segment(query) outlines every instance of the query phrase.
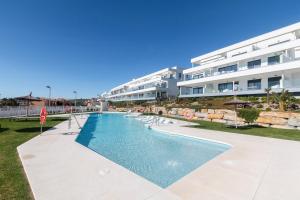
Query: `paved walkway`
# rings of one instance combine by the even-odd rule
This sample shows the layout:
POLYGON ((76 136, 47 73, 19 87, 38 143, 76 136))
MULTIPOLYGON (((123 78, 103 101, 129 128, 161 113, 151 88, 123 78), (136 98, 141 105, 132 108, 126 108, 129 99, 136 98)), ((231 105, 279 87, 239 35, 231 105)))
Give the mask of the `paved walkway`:
MULTIPOLYGON (((300 178, 300 142, 282 140, 204 130, 171 125, 155 127, 161 130, 174 132, 180 134, 220 141, 231 144, 232 148, 195 170, 167 188, 163 189, 81 145, 74 141, 79 131, 76 122, 72 119, 72 129, 68 130, 68 121, 64 122, 18 147, 18 151, 36 200, 97 200, 101 199, 158 200, 176 199, 227 200, 300 200, 300 190, 298 186, 300 178)), ((86 122, 87 116, 77 118, 82 126, 86 122)))

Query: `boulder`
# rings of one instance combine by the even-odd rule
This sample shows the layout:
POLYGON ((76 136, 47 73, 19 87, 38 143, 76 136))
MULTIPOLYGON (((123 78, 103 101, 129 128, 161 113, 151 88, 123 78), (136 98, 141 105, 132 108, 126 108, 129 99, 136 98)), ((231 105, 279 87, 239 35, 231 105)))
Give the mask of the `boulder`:
POLYGON ((183 116, 184 114, 183 109, 181 108, 179 108, 177 112, 178 115, 183 116))
POLYGON ((208 109, 201 109, 201 113, 208 113, 208 109))
POLYGON ((287 125, 288 120, 287 119, 274 117, 268 116, 264 116, 266 117, 257 117, 259 118, 255 121, 258 123, 266 124, 277 125, 287 125))
POLYGON ((198 120, 198 118, 194 116, 192 119, 193 120, 198 120))
POLYGON ((194 115, 195 111, 194 109, 184 108, 183 111, 182 115, 186 115, 187 113, 192 114, 194 115))
POLYGON ((199 118, 207 118, 208 117, 208 113, 196 112, 195 111, 195 116, 199 118))
POLYGON ((216 109, 215 112, 217 114, 234 114, 235 112, 231 110, 223 109, 216 109))
MULTIPOLYGON (((235 114, 224 114, 223 119, 226 120, 231 121, 235 121, 235 114)), ((236 120, 239 122, 243 122, 245 120, 239 117, 238 116, 236 120)))
POLYGON ((300 113, 291 113, 291 117, 295 117, 300 118, 300 113))
POLYGON ((121 108, 118 108, 114 109, 118 112, 126 112, 128 110, 125 108, 119 107, 121 108))
POLYGON ((221 114, 208 114, 207 118, 210 119, 223 119, 223 116, 225 115, 221 114))
POLYGON ((224 114, 223 119, 233 121, 235 120, 235 114, 224 114))
POLYGON ((169 112, 170 115, 177 115, 177 113, 178 109, 176 108, 172 108, 169 112))
POLYGON ((261 112, 260 115, 262 117, 272 117, 283 118, 287 119, 291 117, 292 113, 288 112, 261 112))
POLYGON ((215 112, 215 110, 213 109, 208 109, 208 113, 210 114, 214 114, 215 112))
POLYGON ((288 121, 288 125, 294 127, 300 127, 300 117, 291 117, 288 121))

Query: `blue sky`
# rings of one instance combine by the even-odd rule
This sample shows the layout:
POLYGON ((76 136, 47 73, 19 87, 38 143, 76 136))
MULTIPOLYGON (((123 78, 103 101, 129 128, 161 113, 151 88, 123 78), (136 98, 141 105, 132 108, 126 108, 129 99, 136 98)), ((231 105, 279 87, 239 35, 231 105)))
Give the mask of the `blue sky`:
POLYGON ((242 40, 300 21, 300 0, 275 1, 269 0, 218 0, 209 0, 205 1, 195 0, 63 0, 8 0, 10 1, 0 0, 0 92, 4 98, 24 95, 32 91, 34 96, 47 96, 48 92, 44 85, 52 85, 54 97, 73 98, 72 90, 78 90, 78 97, 93 97, 102 92, 127 81, 165 67, 177 65, 189 67, 191 58, 242 40))

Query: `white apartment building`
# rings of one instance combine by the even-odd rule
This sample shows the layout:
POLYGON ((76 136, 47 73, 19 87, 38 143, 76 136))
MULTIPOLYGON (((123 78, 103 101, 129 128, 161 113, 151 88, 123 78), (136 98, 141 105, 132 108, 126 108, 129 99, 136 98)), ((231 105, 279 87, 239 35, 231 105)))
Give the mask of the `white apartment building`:
POLYGON ((218 50, 202 55, 191 60, 193 67, 183 71, 184 76, 184 80, 177 84, 180 88, 180 97, 222 96, 231 95, 260 95, 265 94, 265 89, 270 88, 275 92, 280 91, 284 88, 294 93, 298 97, 300 93, 300 22, 247 40, 246 40, 218 50))
POLYGON ((177 82, 182 79, 182 73, 183 69, 178 67, 173 67, 167 68, 161 70, 139 78, 133 80, 124 84, 118 86, 110 90, 107 96, 106 94, 106 99, 113 101, 132 101, 147 100, 151 100, 164 99, 178 96, 179 90, 177 86, 177 82))

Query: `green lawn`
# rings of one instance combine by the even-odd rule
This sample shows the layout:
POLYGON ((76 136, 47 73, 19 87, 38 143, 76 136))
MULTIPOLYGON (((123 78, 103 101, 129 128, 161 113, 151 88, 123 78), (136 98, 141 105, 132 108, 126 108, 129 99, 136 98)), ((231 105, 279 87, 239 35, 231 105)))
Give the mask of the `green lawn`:
MULTIPOLYGON (((39 126, 39 119, 34 119, 11 121, 7 119, 0 119, 1 128, 0 129, 0 200, 6 200, 23 199, 21 200, 33 199, 32 196, 29 185, 22 167, 21 161, 19 159, 16 147, 21 144, 39 134, 40 129, 39 126)), ((65 120, 61 118, 48 118, 44 130, 48 129, 65 120)))
MULTIPOLYGON (((290 140, 300 141, 300 130, 296 130, 282 129, 273 128, 257 126, 252 126, 240 128, 227 127, 225 124, 221 123, 198 120, 197 120, 190 121, 198 124, 193 126, 192 127, 204 129, 214 130, 227 132, 243 134, 259 136, 275 138, 290 140)), ((188 121, 189 120, 181 119, 183 118, 169 117, 172 118, 188 121)))

